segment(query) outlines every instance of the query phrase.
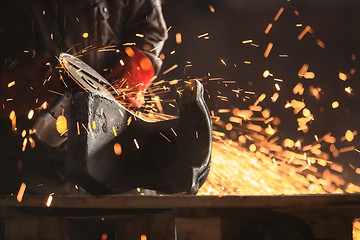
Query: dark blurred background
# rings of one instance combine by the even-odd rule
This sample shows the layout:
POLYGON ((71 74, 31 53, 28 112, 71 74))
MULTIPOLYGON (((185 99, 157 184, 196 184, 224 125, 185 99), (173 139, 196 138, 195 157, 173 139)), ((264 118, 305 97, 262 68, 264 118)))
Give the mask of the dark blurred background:
MULTIPOLYGON (((180 67, 159 78, 168 80, 175 79, 202 78, 207 91, 211 98, 206 97, 210 110, 216 111, 222 108, 234 108, 247 109, 263 92, 268 96, 260 105, 271 110, 272 116, 278 116, 281 120, 277 133, 282 138, 301 139, 304 145, 315 142, 314 135, 321 136, 330 132, 337 138, 336 147, 338 148, 355 145, 358 149, 359 142, 357 134, 360 122, 359 103, 360 85, 359 81, 360 35, 360 0, 290 0, 224 0, 220 1, 202 0, 185 0, 181 1, 165 0, 163 7, 166 22, 169 28, 169 37, 162 52, 165 56, 163 71, 176 64, 180 67), (308 124, 310 130, 306 133, 297 131, 297 119, 302 114, 294 115, 292 109, 284 109, 285 103, 294 99, 304 102, 316 119, 308 124), (315 79, 298 78, 298 72, 305 63, 309 65, 309 72, 315 72, 315 79), (237 97, 234 90, 241 89, 255 92, 255 95, 248 95, 249 99, 244 99, 244 95, 237 97), (340 140, 348 129, 355 133, 355 139, 351 142, 340 140), (302 96, 293 94, 293 89, 299 82, 303 84, 305 90, 302 96), (275 83, 280 85, 279 98, 274 104, 270 98, 276 91, 275 83), (310 87, 321 88, 319 100, 311 94, 310 87), (264 57, 264 52, 269 42, 274 43, 268 59, 264 57), (302 39, 298 40, 299 35, 308 24, 313 31, 307 33, 302 39), (211 78, 219 77, 235 83, 224 84, 224 81, 208 81, 209 73, 211 78), (278 20, 274 22, 274 17, 281 7, 285 8, 278 20), (274 75, 265 79, 262 73, 267 69, 274 75), (181 44, 176 43, 175 36, 179 32, 182 36, 181 44), (268 34, 263 33, 270 22, 274 25, 268 34), (339 79, 339 72, 347 74, 347 80, 343 81, 339 79), (228 102, 219 100, 216 95, 228 96, 228 102), (333 109, 331 103, 337 101, 341 104, 337 109, 333 109), (353 89, 350 95, 345 89, 349 86, 353 89), (252 39, 253 45, 241 42, 252 39), (325 44, 325 49, 318 45, 319 40, 325 44), (198 36, 208 33, 208 39, 198 36), (281 82, 274 81, 274 77, 284 81, 281 82), (244 64, 247 60, 252 64, 244 64), (220 60, 225 61, 226 67, 220 60), (288 55, 283 57, 278 55, 288 55)), ((333 160, 345 165, 344 177, 354 182, 360 182, 358 175, 354 174, 354 167, 360 167, 360 153, 354 151, 340 155, 337 159, 331 155, 333 160)), ((225 123, 230 121, 222 114, 225 123)))

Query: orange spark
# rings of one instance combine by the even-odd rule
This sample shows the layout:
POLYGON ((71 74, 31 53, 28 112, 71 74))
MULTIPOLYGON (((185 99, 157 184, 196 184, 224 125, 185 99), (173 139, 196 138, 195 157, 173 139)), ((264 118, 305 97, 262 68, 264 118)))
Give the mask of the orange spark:
POLYGON ((8 88, 9 88, 15 85, 15 81, 11 81, 13 82, 8 83, 8 88))
POLYGON ((175 37, 176 41, 177 44, 181 44, 182 42, 182 34, 180 33, 176 33, 175 37))
POLYGON ((339 102, 338 101, 334 101, 332 104, 332 108, 334 108, 335 109, 339 107, 339 102))
POLYGON ((326 46, 324 42, 319 39, 317 39, 316 42, 318 46, 324 49, 326 48, 326 46))
POLYGON ((267 47, 264 53, 264 57, 267 58, 268 58, 269 55, 273 47, 273 43, 269 42, 271 43, 268 43, 267 47))
POLYGON ((164 133, 159 132, 159 134, 163 137, 169 142, 170 142, 172 141, 163 134, 164 133))
POLYGON ((135 54, 135 53, 131 47, 127 47, 125 48, 125 52, 129 57, 133 57, 135 54))
POLYGON ((114 146, 114 152, 117 156, 121 155, 122 151, 121 145, 119 143, 115 143, 114 146))
POLYGON ((89 37, 89 33, 85 32, 82 34, 83 39, 84 38, 85 39, 89 37))
POLYGON ((52 203, 53 199, 53 197, 54 193, 51 193, 48 197, 45 205, 48 207, 50 207, 52 203))
POLYGON ((347 80, 347 75, 345 73, 341 72, 340 71, 338 76, 340 80, 345 81, 347 80))
POLYGON ((169 68, 162 73, 164 75, 165 75, 170 72, 177 68, 178 66, 179 65, 175 64, 169 68))
POLYGON ((268 34, 270 31, 273 25, 271 24, 273 23, 269 23, 266 28, 264 32, 266 33, 264 34, 268 34))
POLYGON ((23 196, 26 189, 26 185, 23 181, 23 183, 21 183, 21 185, 17 195, 17 198, 16 198, 19 203, 22 202, 23 196))
POLYGON ((282 6, 278 11, 274 17, 274 20, 275 22, 278 21, 278 20, 283 12, 284 10, 284 9, 282 6))
POLYGON ((57 118, 56 123, 56 128, 57 132, 61 135, 65 133, 66 132, 68 128, 67 124, 67 120, 65 116, 61 115, 57 118))
POLYGON ((347 130, 345 134, 345 137, 348 142, 352 142, 354 138, 354 134, 351 130, 347 130))
POLYGON ((28 119, 31 120, 33 118, 34 114, 34 110, 31 109, 28 114, 28 119))
POLYGON ((298 40, 302 40, 302 39, 306 34, 308 32, 312 29, 311 28, 308 24, 304 29, 298 36, 298 40))
POLYGON ((308 64, 304 64, 301 68, 298 73, 298 77, 302 78, 303 77, 304 77, 306 73, 309 68, 308 64))
POLYGON ((215 13, 215 8, 211 5, 209 5, 209 8, 210 12, 215 13))

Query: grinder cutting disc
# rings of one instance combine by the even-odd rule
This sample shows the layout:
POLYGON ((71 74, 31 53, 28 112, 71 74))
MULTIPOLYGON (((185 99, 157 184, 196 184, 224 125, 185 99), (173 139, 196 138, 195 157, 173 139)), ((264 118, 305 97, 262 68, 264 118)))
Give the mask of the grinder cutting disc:
POLYGON ((116 89, 103 77, 96 71, 84 62, 78 58, 66 53, 61 53, 59 57, 61 65, 63 66, 65 70, 76 83, 83 89, 87 92, 96 93, 101 95, 109 99, 114 100, 115 98, 111 92, 114 92, 114 95, 119 95, 116 89))

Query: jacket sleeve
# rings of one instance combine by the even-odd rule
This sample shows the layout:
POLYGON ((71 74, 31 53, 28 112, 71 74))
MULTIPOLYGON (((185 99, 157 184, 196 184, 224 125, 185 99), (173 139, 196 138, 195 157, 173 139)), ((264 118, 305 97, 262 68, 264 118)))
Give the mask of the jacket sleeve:
POLYGON ((160 0, 127 0, 126 3, 128 5, 125 17, 123 36, 123 44, 129 43, 130 44, 135 44, 136 47, 144 52, 150 59, 154 67, 155 73, 156 75, 161 68, 162 62, 158 57, 161 50, 167 37, 167 30, 162 11, 160 0))

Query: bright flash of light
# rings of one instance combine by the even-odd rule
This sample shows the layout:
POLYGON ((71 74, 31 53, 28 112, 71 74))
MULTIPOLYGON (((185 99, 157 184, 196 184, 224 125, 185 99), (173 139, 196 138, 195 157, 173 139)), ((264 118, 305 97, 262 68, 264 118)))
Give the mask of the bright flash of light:
POLYGON ((48 197, 45 205, 48 207, 50 207, 52 203, 53 199, 53 197, 54 193, 51 193, 48 197))

